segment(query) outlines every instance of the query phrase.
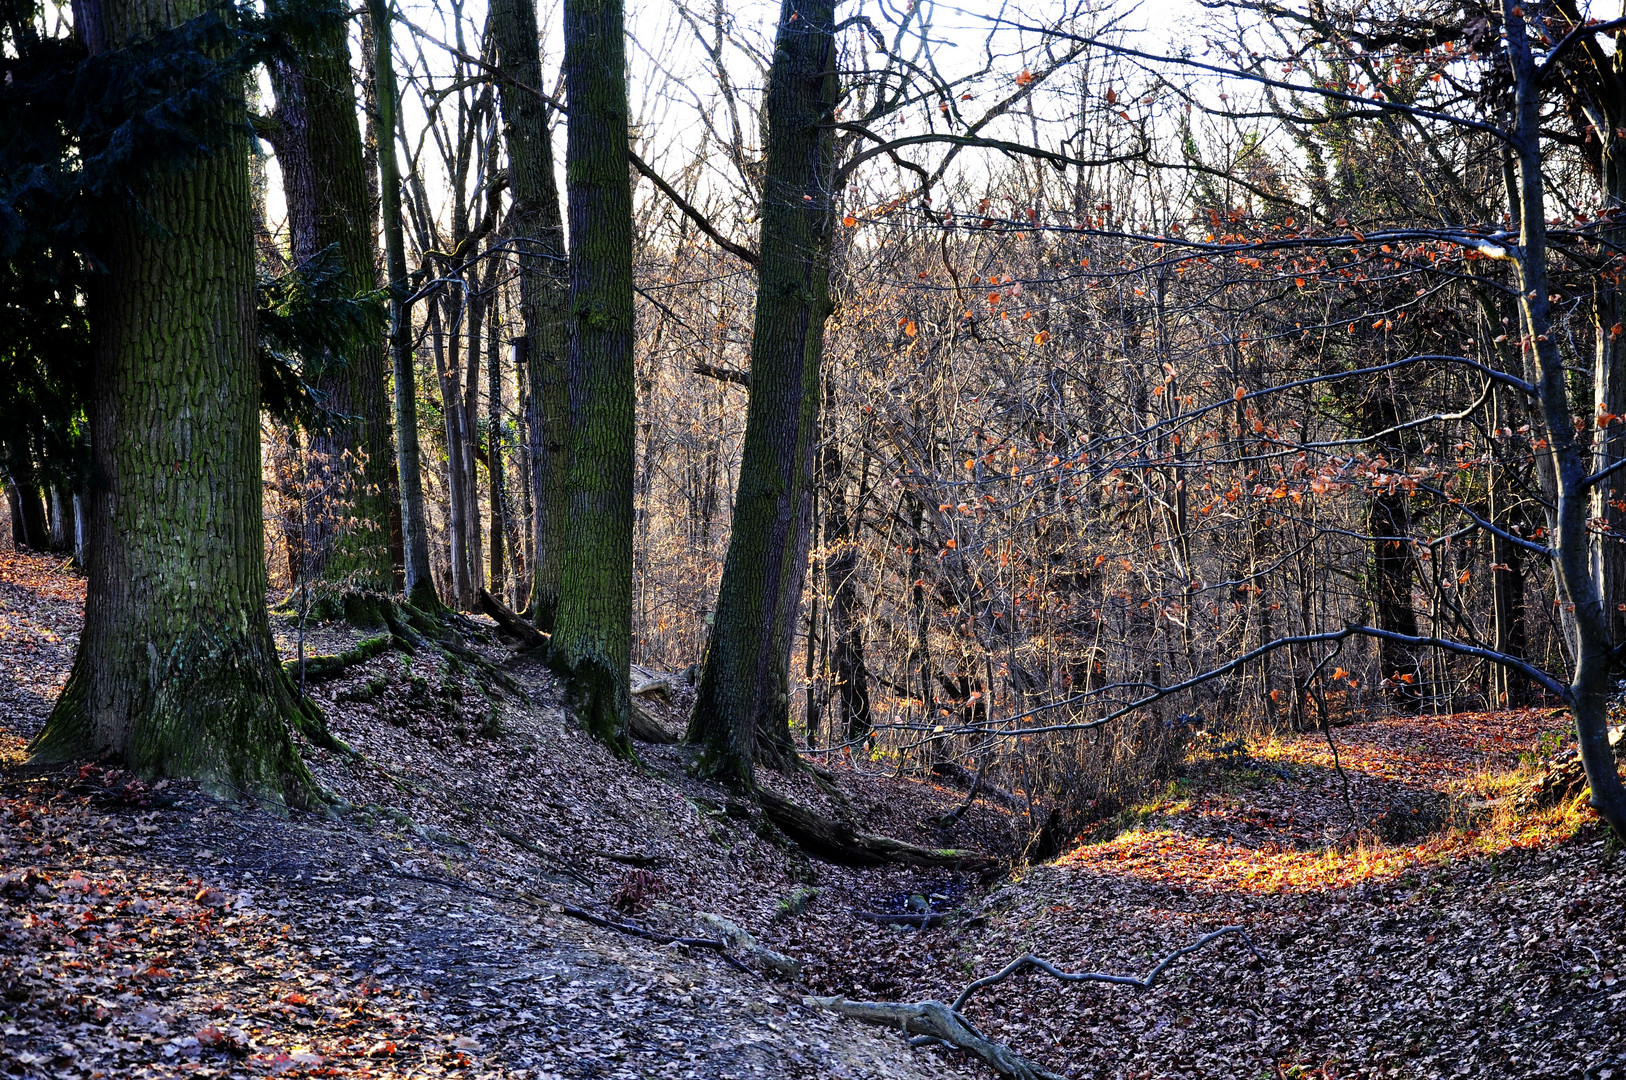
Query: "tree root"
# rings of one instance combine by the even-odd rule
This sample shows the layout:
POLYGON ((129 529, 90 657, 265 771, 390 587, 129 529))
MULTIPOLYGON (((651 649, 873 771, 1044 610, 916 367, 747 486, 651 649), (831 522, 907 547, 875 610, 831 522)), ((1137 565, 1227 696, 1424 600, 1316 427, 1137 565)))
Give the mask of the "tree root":
POLYGON ((1144 978, 1093 972, 1067 972, 1032 954, 1017 958, 995 973, 969 983, 950 1005, 935 1001, 896 1003, 850 1001, 843 997, 804 997, 805 1004, 871 1023, 900 1028, 918 1037, 910 1045, 940 1044, 972 1053, 1008 1080, 1066 1080, 1021 1056, 1002 1044, 987 1039, 961 1012, 973 995, 984 988, 1004 982, 1025 969, 1040 970, 1064 982, 1098 982, 1150 990, 1173 961, 1197 951, 1219 938, 1236 934, 1257 959, 1260 955, 1242 927, 1233 925, 1206 934, 1192 944, 1171 952, 1156 964, 1144 978))
MULTIPOLYGON (((379 655, 396 643, 393 635, 385 634, 365 639, 351 648, 340 653, 308 656, 304 658, 304 681, 308 683, 322 681, 339 676, 349 668, 379 655)), ((298 660, 287 660, 282 662, 284 669, 297 685, 300 680, 300 665, 298 660)))
POLYGON ((1046 1070, 999 1043, 986 1039, 956 1011, 941 1002, 895 1003, 849 1001, 842 997, 804 997, 806 1005, 827 1009, 840 1015, 899 1029, 933 1042, 971 1053, 994 1069, 998 1074, 1011 1080, 1066 1080, 1061 1075, 1046 1070))
POLYGON ((851 865, 900 864, 931 868, 979 871, 994 870, 1000 864, 993 857, 965 849, 929 849, 888 837, 860 832, 848 822, 827 818, 766 789, 758 789, 758 799, 769 820, 811 854, 829 861, 851 865))

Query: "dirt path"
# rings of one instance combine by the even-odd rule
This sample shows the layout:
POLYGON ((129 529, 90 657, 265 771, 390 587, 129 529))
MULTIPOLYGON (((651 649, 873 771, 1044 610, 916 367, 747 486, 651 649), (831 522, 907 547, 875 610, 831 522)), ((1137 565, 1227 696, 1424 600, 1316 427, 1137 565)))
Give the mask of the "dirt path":
MULTIPOLYGON (((305 748, 322 783, 353 806, 344 819, 278 818, 251 808, 219 806, 180 784, 151 789, 113 771, 27 777, 20 760, 70 662, 79 615, 73 580, 42 560, 2 553, 0 571, 4 701, 15 706, 0 723, 7 768, 0 809, 0 1074, 27 1078, 281 1076, 700 1077, 915 1078, 972 1075, 875 1031, 806 1010, 795 987, 731 967, 712 954, 638 940, 563 916, 557 902, 600 909, 630 871, 612 858, 633 846, 672 883, 637 920, 683 934, 709 933, 694 911, 719 909, 738 919, 741 875, 772 850, 724 814, 717 825, 654 773, 617 762, 563 723, 540 669, 513 670, 527 697, 494 692, 446 658, 383 656, 341 681, 315 688, 339 734, 367 756, 356 761, 305 748), (686 827, 716 836, 697 860, 686 827), (707 862, 736 868, 708 875, 707 862)), ((767 875, 756 906, 772 908, 776 876, 767 875)), ((316 645, 343 643, 346 633, 329 631, 316 645)))

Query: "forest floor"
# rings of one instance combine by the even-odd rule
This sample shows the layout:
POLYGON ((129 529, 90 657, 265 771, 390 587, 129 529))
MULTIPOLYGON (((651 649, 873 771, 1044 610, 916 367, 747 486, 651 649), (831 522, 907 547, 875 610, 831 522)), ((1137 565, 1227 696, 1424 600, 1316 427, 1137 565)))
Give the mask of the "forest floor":
MULTIPOLYGON (((691 776, 686 747, 639 745, 640 762, 618 761, 567 722, 545 670, 493 641, 478 651, 509 680, 435 652, 384 653, 310 689, 355 757, 305 747, 311 770, 346 811, 288 816, 211 802, 186 784, 146 785, 99 766, 43 774, 24 765, 24 750, 68 674, 81 616, 83 584, 55 560, 0 551, 0 1075, 11 1077, 615 1077, 977 1077, 991 1074, 963 1054, 910 1047, 895 1033, 835 1018, 803 1002, 808 992, 889 1001, 951 998, 968 981, 1029 950, 1069 969, 1143 975, 1157 958, 1224 924, 1245 926, 1259 954, 1230 937, 1178 962, 1155 989, 1065 985, 1031 974, 986 990, 967 1010, 984 1031, 1053 1070, 1080 1078, 1626 1077, 1626 861, 1583 807, 1516 808, 1565 741, 1563 720, 1549 710, 1366 720, 1323 734, 1201 744, 1165 793, 1120 813, 1055 861, 986 880, 944 872, 843 867, 809 859, 746 804, 691 776), (771 969, 754 953, 669 946, 584 922, 578 910, 670 935, 719 938, 719 916, 802 963, 799 979, 771 969), (854 913, 901 913, 916 895, 946 917, 929 929, 873 925, 854 913)), ((809 777, 763 779, 781 793, 900 839, 1015 855, 1022 814, 983 798, 946 834, 926 821, 963 801, 965 792, 849 762, 835 765, 835 795, 809 777)), ((311 631, 307 649, 334 653, 363 635, 327 626, 311 631)), ((650 709, 676 732, 685 700, 650 709)), ((295 628, 278 619, 278 640, 291 655, 295 628)))

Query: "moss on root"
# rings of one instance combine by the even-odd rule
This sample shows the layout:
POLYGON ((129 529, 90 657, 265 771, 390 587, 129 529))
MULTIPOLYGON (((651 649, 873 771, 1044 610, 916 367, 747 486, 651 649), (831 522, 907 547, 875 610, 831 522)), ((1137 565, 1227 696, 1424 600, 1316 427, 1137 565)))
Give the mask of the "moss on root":
POLYGON ((298 755, 289 730, 313 733, 313 741, 344 746, 328 734, 320 710, 298 698, 296 690, 276 659, 268 638, 260 643, 242 635, 197 633, 180 642, 165 659, 152 648, 146 689, 130 716, 95 717, 91 689, 76 667, 44 730, 30 747, 31 760, 45 763, 117 755, 132 772, 147 778, 195 779, 210 794, 225 801, 253 801, 274 810, 322 808, 319 787, 298 755))

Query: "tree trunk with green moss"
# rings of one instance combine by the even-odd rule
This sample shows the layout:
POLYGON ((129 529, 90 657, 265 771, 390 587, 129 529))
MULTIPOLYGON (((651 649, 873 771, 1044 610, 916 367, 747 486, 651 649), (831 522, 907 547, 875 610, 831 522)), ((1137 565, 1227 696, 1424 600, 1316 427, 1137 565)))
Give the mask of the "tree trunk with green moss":
POLYGON ((839 90, 833 32, 834 5, 826 0, 806 4, 786 1, 782 7, 767 95, 768 141, 759 248, 761 255, 753 332, 751 381, 732 531, 689 738, 701 744, 709 773, 750 786, 756 760, 785 764, 792 745, 788 730, 789 638, 805 575, 811 514, 808 504, 817 431, 819 371, 825 322, 830 312, 829 285, 835 155, 831 121, 839 90))
MULTIPOLYGON (((337 8, 323 16, 322 28, 305 52, 293 61, 272 64, 272 80, 277 97, 275 144, 285 190, 293 258, 302 263, 332 247, 342 261, 344 292, 359 296, 377 289, 369 194, 343 11, 337 8)), ((306 570, 344 588, 388 593, 393 583, 390 546, 390 504, 396 477, 386 386, 386 350, 383 338, 369 334, 355 342, 346 356, 327 358, 313 374, 313 384, 324 394, 326 407, 339 418, 331 429, 313 432, 308 443, 313 461, 306 474, 316 487, 306 513, 306 549, 314 563, 306 570)))
MULTIPOLYGON (((70 680, 31 752, 39 760, 115 756, 141 775, 197 778, 218 795, 308 805, 314 786, 297 757, 288 728, 302 716, 272 640, 265 608, 266 575, 262 534, 258 373, 254 341, 254 279, 247 146, 240 128, 187 169, 153 175, 140 189, 141 212, 120 206, 101 223, 95 255, 106 268, 90 295, 94 371, 90 407, 95 483, 90 493, 91 540, 84 630, 70 680)), ((80 35, 96 52, 120 48, 152 30, 202 13, 203 3, 119 0, 81 9, 80 35)), ((220 104, 240 124, 245 116, 241 96, 220 104)))
POLYGON ((490 30, 497 47, 500 74, 497 84, 504 127, 512 205, 506 230, 515 243, 520 269, 521 309, 527 346, 529 397, 528 432, 533 506, 530 615, 538 629, 552 631, 558 603, 567 511, 565 437, 568 409, 567 377, 569 280, 564 232, 554 169, 548 110, 540 95, 542 77, 535 0, 493 0, 490 9, 490 30))
POLYGON ((566 182, 571 243, 569 304, 574 326, 568 356, 567 535, 562 558, 559 600, 552 641, 555 664, 566 676, 573 707, 589 732, 619 748, 627 748, 631 622, 634 449, 634 318, 631 189, 627 158, 629 132, 622 0, 566 0, 564 11, 564 78, 569 105, 566 182))

